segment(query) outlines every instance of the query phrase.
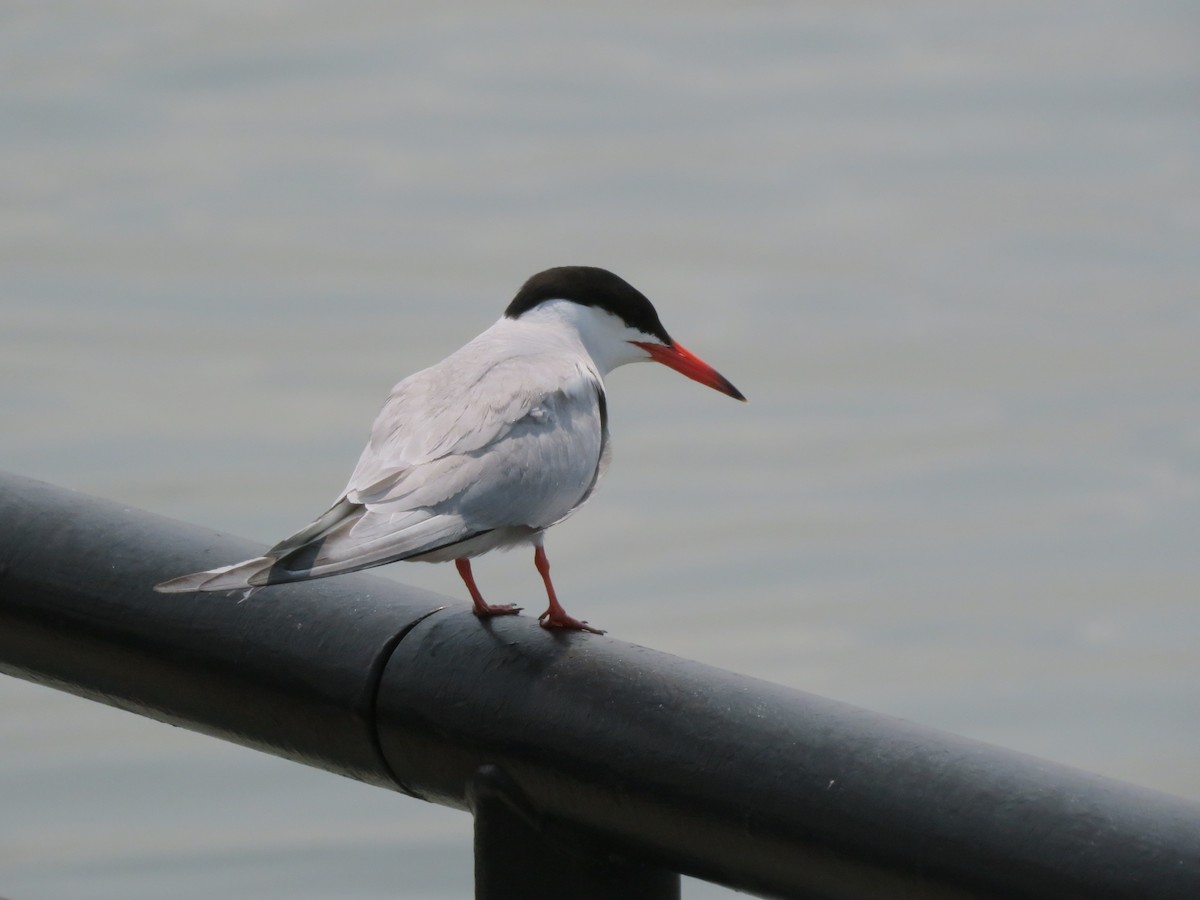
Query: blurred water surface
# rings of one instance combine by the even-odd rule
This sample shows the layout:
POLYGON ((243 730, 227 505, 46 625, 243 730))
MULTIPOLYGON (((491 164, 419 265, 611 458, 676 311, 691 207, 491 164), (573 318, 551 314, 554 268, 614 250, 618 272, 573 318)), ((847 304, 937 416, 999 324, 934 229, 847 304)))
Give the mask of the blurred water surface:
MULTIPOLYGON (((752 400, 741 406, 656 367, 620 369, 608 383, 617 458, 589 507, 549 536, 557 583, 568 608, 625 639, 1200 799, 1200 353, 1200 7, 1186 1, 943 3, 616 5, 585 12, 537 1, 512 6, 348 3, 7 4, 0 15, 0 467, 269 542, 307 522, 341 489, 388 387, 490 325, 525 276, 552 264, 589 263, 617 270, 654 299, 670 332, 726 373, 752 400)), ((471 890, 468 818, 6 678, 0 687, 0 894, 14 898, 461 897, 471 890)), ((489 598, 539 606, 539 581, 525 553, 482 559, 475 569, 489 598)), ((412 566, 388 574, 465 599, 452 567, 412 566)), ((689 881, 685 897, 724 897, 729 892, 689 881)))

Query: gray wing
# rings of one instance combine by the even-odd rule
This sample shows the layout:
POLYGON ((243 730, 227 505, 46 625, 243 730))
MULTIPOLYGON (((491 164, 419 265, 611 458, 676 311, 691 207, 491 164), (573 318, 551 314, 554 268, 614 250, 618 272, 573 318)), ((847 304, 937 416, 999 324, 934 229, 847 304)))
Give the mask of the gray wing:
POLYGON ((255 560, 166 582, 156 588, 163 591, 218 590, 326 576, 425 555, 503 528, 519 528, 530 534, 559 522, 588 498, 604 466, 607 437, 602 384, 598 373, 571 355, 515 355, 495 362, 469 345, 446 360, 397 384, 376 420, 369 441, 343 494, 326 513, 255 560))

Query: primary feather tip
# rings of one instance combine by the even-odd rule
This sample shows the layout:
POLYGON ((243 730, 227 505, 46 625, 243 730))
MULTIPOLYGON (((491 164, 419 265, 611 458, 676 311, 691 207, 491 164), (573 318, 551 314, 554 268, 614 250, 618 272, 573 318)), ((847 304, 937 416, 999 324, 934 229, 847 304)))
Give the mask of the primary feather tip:
POLYGON ((265 583, 262 579, 262 573, 269 571, 276 561, 270 557, 259 557, 229 566, 188 574, 164 581, 154 585, 153 590, 159 593, 175 593, 206 592, 245 589, 254 585, 265 583))

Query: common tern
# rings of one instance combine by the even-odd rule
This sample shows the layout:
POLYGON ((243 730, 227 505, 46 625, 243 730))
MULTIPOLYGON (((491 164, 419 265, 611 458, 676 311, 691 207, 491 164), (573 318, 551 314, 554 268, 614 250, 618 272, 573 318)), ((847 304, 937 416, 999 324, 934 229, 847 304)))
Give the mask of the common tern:
POLYGON ((549 269, 529 278, 495 324, 442 361, 397 383, 373 424, 369 441, 344 491, 326 512, 258 557, 237 564, 177 577, 154 586, 162 593, 235 590, 335 575, 399 561, 454 562, 480 617, 516 614, 518 606, 488 604, 475 584, 470 559, 492 550, 530 544, 550 603, 538 619, 544 627, 602 632, 568 615, 556 598, 543 541, 545 530, 567 518, 589 498, 607 466, 610 454, 604 375, 632 362, 654 361, 740 401, 746 399, 726 378, 670 337, 650 300, 623 279, 599 267, 568 266, 549 269))

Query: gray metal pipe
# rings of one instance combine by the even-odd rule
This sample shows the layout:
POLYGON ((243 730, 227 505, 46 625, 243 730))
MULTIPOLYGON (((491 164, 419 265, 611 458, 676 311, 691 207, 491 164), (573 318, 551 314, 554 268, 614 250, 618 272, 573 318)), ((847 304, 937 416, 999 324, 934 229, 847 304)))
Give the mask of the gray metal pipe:
POLYGON ((443 605, 443 597, 360 575, 258 591, 243 601, 244 592, 201 595, 160 595, 152 585, 166 577, 255 556, 262 548, 242 540, 15 475, 0 473, 0 671, 374 784, 397 787, 379 751, 374 718, 375 697, 384 663, 407 629, 443 605))
POLYGON ((150 586, 168 576, 253 555, 256 545, 15 476, 0 479, 0 670, 322 768, 462 809, 492 809, 526 825, 550 848, 621 862, 616 874, 650 895, 672 890, 654 871, 683 872, 768 896, 841 898, 892 897, 1200 898, 1200 805, 603 637, 545 632, 529 617, 477 621, 463 603, 362 575, 265 588, 243 602, 240 595, 162 596, 150 586))

